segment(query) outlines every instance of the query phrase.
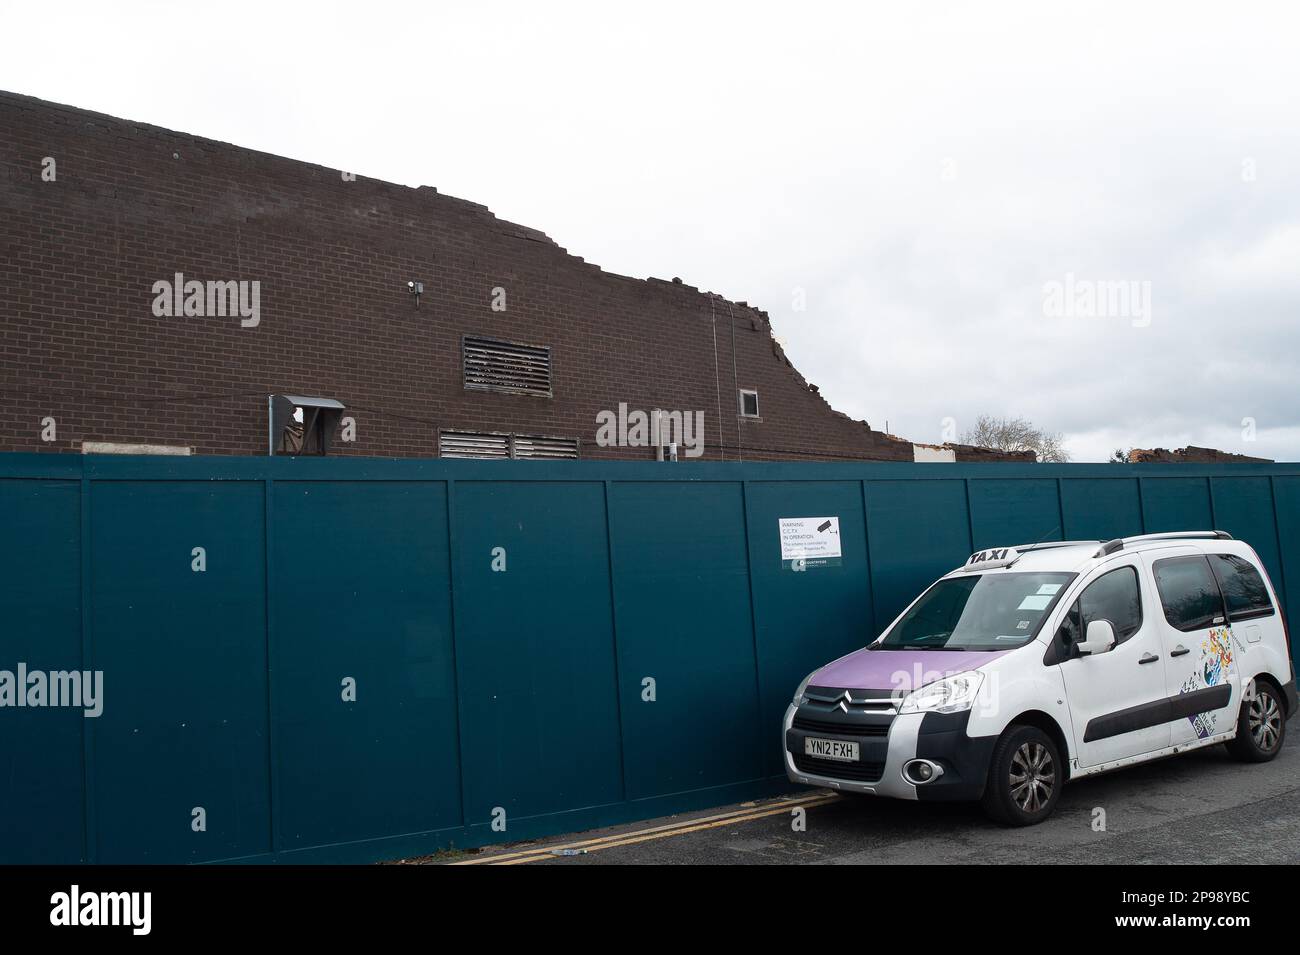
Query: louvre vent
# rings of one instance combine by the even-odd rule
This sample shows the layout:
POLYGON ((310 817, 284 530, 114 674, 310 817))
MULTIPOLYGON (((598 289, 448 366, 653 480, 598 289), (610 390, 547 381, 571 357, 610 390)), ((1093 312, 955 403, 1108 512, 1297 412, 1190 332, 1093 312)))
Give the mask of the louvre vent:
POLYGON ((439 446, 440 458, 559 460, 579 458, 579 440, 574 438, 483 432, 453 431, 441 431, 439 446))
POLYGON ((506 434, 451 431, 443 431, 440 435, 439 449, 440 457, 447 458, 510 458, 510 435, 506 434))
POLYGON ((514 435, 514 457, 521 459, 578 459, 578 439, 540 436, 514 435))
POLYGON ((552 396, 550 348, 491 339, 466 336, 463 340, 464 384, 465 389, 498 391, 505 393, 548 397, 552 396))

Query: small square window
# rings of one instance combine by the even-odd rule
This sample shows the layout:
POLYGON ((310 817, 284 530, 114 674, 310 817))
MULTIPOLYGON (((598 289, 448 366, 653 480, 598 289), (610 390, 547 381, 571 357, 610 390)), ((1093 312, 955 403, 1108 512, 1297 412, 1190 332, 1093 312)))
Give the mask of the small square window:
POLYGON ((338 428, 345 406, 335 399, 289 395, 270 395, 268 399, 270 418, 270 445, 267 453, 274 455, 325 455, 329 450, 335 432, 338 428))
POLYGON ((740 415, 743 417, 751 417, 755 418, 759 417, 758 393, 754 390, 740 390, 739 394, 740 404, 740 415))

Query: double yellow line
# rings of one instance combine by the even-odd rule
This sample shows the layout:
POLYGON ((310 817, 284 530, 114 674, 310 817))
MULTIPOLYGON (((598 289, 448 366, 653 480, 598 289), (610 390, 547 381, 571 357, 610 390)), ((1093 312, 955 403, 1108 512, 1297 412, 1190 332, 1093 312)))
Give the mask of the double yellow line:
POLYGON ((512 865, 557 858, 556 852, 569 849, 593 852, 616 847, 636 844, 749 821, 789 812, 796 807, 808 808, 832 802, 839 798, 835 793, 815 793, 806 798, 789 798, 770 803, 679 822, 569 843, 540 846, 516 852, 486 855, 450 864, 455 865, 512 865))

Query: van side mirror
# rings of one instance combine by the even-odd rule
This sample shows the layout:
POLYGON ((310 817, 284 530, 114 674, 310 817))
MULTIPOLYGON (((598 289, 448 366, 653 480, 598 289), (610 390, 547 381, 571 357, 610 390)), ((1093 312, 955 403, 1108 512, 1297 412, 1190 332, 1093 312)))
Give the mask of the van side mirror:
POLYGON ((1112 624, 1106 620, 1093 620, 1088 625, 1085 640, 1076 645, 1080 654, 1091 655, 1102 653, 1111 649, 1116 644, 1116 638, 1112 624))

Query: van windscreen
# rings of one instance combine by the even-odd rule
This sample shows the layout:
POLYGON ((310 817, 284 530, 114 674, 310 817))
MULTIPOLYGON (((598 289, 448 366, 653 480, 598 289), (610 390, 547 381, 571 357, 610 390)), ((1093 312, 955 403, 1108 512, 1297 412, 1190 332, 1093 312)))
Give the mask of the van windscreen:
POLYGON ((942 579, 931 587, 874 648, 886 650, 921 649, 972 650, 1002 650, 1022 646, 1034 638, 1047 615, 1076 575, 1072 573, 1025 573, 967 575, 942 579))

